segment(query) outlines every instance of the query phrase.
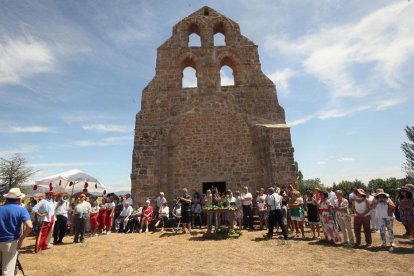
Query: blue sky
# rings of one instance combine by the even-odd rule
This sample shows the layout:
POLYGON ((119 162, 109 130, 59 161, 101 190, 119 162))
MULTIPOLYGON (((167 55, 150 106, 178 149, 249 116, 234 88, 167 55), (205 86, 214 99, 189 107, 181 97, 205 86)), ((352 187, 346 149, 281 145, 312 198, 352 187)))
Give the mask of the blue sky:
POLYGON ((0 20, 0 156, 6 157, 15 152, 21 152, 38 172, 35 179, 76 168, 94 175, 113 190, 129 188, 135 114, 140 110, 141 92, 154 75, 157 47, 170 37, 173 25, 191 13, 206 5, 239 23, 242 33, 258 45, 263 71, 276 83, 279 101, 286 111, 286 118, 291 130, 296 159, 306 179, 320 177, 325 184, 330 185, 343 179, 360 179, 364 181, 379 177, 402 177, 401 165, 405 160, 399 145, 406 139, 403 129, 406 125, 414 125, 414 20, 414 3, 410 1, 253 1, 247 0, 229 1, 1 1, 0 20))

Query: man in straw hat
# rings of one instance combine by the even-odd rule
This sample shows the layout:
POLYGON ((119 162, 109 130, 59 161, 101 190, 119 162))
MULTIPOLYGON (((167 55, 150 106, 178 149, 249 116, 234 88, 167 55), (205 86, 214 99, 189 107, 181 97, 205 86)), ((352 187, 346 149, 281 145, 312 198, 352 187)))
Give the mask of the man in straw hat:
POLYGON ((35 249, 35 253, 39 252, 40 250, 44 250, 48 249, 52 246, 47 243, 47 238, 52 229, 54 222, 54 204, 52 201, 53 191, 45 191, 45 199, 40 201, 34 206, 32 210, 37 216, 40 224, 39 229, 36 240, 35 249))
POLYGON ((0 207, 0 256, 2 264, 2 275, 14 275, 17 258, 17 251, 21 246, 24 239, 31 231, 33 227, 28 211, 24 208, 20 207, 20 204, 25 196, 20 190, 19 188, 11 188, 7 194, 3 195, 6 199, 6 204, 0 207), (22 235, 20 234, 22 223, 25 225, 22 235))

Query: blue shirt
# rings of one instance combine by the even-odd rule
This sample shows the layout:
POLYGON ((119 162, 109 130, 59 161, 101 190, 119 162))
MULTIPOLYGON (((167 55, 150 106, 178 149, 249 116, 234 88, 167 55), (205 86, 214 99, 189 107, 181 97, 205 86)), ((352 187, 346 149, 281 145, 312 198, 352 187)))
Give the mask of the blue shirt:
POLYGON ((27 221, 30 220, 30 216, 27 210, 19 205, 14 203, 7 203, 3 206, 0 206, 0 242, 5 242, 18 240, 20 236, 21 224, 27 221))

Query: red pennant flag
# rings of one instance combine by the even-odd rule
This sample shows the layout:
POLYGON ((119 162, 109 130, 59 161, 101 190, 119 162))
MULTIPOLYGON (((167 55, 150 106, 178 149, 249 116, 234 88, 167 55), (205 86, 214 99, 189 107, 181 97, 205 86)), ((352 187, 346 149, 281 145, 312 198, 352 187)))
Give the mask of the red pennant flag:
POLYGON ((95 183, 95 189, 99 188, 98 187, 97 183, 95 183))
POLYGON ((104 190, 103 193, 103 195, 106 195, 106 190, 104 190))
POLYGON ((88 191, 85 187, 83 190, 84 193, 87 193, 88 191))
POLYGON ((33 190, 37 190, 38 186, 36 184, 33 186, 33 190))
POLYGON ((84 187, 85 189, 88 188, 88 184, 89 183, 85 182, 84 187))
POLYGON ((59 186, 61 186, 61 179, 59 182, 59 186))
POLYGON ((73 184, 72 180, 69 184, 69 186, 72 186, 73 184))

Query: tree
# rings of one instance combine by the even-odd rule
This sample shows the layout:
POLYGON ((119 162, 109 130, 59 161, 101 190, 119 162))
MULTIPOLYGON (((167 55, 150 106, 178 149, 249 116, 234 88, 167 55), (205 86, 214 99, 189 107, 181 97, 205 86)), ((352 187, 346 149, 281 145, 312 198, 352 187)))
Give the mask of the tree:
POLYGON ((388 193, 392 199, 395 199, 396 195, 396 190, 397 188, 401 188, 404 184, 402 181, 398 180, 395 178, 389 178, 385 180, 381 179, 373 179, 369 182, 368 187, 368 188, 374 192, 375 192, 376 189, 383 189, 385 193, 388 193))
POLYGON ((345 197, 348 197, 350 193, 359 188, 365 189, 367 188, 365 184, 361 181, 356 179, 353 181, 342 181, 337 184, 334 184, 333 186, 333 190, 342 190, 345 197))
POLYGON ((19 154, 14 154, 10 159, 0 158, 0 193, 1 195, 7 192, 10 188, 18 187, 29 180, 29 179, 35 172, 31 168, 27 167, 27 160, 19 154))
POLYGON ((319 178, 314 178, 316 179, 305 179, 300 181, 299 184, 299 191, 303 194, 305 193, 307 189, 311 189, 313 190, 315 188, 323 189, 324 186, 319 178))
POLYGON ((404 153, 406 160, 406 161, 403 166, 403 168, 407 175, 407 178, 414 178, 414 126, 410 127, 406 125, 405 131, 409 142, 404 142, 401 146, 402 149, 404 153))

